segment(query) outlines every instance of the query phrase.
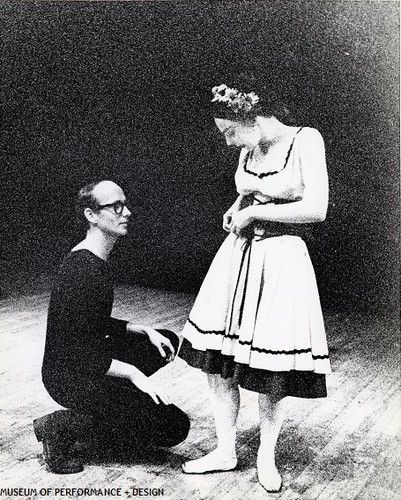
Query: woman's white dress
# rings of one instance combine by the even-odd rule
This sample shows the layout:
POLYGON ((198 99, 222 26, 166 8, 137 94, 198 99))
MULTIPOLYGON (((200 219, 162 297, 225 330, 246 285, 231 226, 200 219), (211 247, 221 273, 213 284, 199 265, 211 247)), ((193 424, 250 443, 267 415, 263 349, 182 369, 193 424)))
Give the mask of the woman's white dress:
MULTIPOLYGON (((182 333, 185 338, 179 355, 191 365, 210 373, 221 373, 223 377, 234 377, 242 387, 260 392, 274 392, 300 397, 322 397, 326 396, 325 375, 331 372, 324 324, 315 275, 306 245, 301 236, 305 226, 301 224, 264 223, 254 227, 247 236, 228 235, 218 251, 204 280, 182 333)), ((254 204, 279 203, 291 203, 302 198, 304 189, 302 171, 311 154, 325 162, 323 138, 315 128, 301 128, 296 131, 283 162, 274 169, 267 169, 261 155, 255 162, 247 149, 242 149, 235 178, 237 190, 254 204)))

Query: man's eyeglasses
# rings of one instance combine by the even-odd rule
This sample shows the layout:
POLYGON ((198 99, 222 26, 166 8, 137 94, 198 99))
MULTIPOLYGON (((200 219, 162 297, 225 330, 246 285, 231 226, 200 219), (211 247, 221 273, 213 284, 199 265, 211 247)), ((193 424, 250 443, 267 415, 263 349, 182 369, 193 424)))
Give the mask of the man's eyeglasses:
POLYGON ((108 208, 112 208, 115 214, 117 215, 121 215, 123 212, 125 207, 127 207, 128 209, 126 202, 118 201, 116 202, 102 205, 98 205, 98 209, 108 208))

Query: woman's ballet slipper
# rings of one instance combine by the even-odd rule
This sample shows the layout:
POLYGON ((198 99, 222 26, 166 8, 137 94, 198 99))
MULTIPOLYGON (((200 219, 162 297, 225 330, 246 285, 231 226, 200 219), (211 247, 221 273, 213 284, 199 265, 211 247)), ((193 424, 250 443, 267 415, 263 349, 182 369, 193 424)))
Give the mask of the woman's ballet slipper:
POLYGON ((276 468, 273 469, 260 471, 258 469, 258 479, 260 483, 267 492, 272 492, 272 493, 281 491, 282 486, 282 480, 280 475, 276 468))
POLYGON ((260 483, 267 492, 279 492, 282 487, 282 478, 274 464, 267 466, 258 455, 257 465, 258 479, 260 483))
POLYGON ((182 469, 184 473, 191 474, 201 474, 211 472, 220 472, 232 470, 236 467, 237 463, 237 459, 223 455, 216 450, 198 459, 193 460, 186 462, 182 465, 182 469))

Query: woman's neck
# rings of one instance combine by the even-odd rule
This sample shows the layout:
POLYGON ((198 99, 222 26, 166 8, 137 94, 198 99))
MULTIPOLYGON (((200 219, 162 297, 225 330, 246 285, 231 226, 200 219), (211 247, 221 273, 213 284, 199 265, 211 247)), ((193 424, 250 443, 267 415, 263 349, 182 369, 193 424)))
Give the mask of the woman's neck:
POLYGON ((294 127, 290 126, 284 124, 274 117, 258 117, 257 122, 260 130, 261 138, 259 146, 262 151, 267 151, 271 147, 278 144, 282 143, 286 143, 288 138, 292 138, 293 134, 294 127))

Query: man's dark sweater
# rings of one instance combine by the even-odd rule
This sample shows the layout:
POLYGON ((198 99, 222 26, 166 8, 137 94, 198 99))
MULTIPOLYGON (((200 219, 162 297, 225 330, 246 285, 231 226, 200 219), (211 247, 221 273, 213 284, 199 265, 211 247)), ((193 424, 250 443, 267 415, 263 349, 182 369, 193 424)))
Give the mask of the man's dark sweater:
POLYGON ((92 384, 104 377, 111 364, 112 336, 126 334, 126 321, 111 318, 114 294, 113 283, 108 263, 88 250, 83 249, 69 253, 62 264, 51 294, 48 316, 46 342, 42 370, 42 376, 45 387, 56 401, 66 392, 77 391, 81 384, 92 384))
MULTIPOLYGON (((69 253, 64 260, 52 292, 49 308, 45 351, 42 368, 42 379, 49 394, 58 403, 68 409, 60 415, 56 412, 60 428, 68 427, 68 432, 88 436, 94 424, 98 438, 109 444, 135 447, 142 443, 151 443, 162 446, 173 446, 186 438, 190 425, 187 415, 175 405, 156 404, 148 394, 143 392, 128 379, 106 375, 113 359, 132 364, 148 377, 166 365, 157 348, 151 344, 147 335, 137 335, 126 332, 127 322, 111 318, 113 302, 113 284, 108 263, 85 249, 69 253), (90 425, 85 423, 89 414, 94 422, 90 425)), ((159 330, 177 349, 179 340, 175 334, 167 330, 159 330)))

